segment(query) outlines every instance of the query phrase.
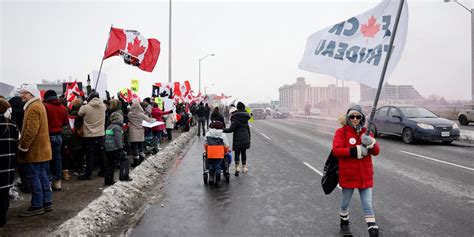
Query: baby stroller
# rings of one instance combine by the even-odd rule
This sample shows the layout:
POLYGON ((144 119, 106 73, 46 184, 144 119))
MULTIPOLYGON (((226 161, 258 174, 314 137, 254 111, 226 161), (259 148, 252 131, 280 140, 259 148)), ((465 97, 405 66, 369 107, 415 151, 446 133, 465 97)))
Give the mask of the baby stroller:
POLYGON ((215 139, 220 141, 220 145, 218 141, 217 143, 205 144, 205 151, 203 154, 203 179, 204 183, 212 185, 219 186, 220 181, 221 177, 221 169, 224 175, 226 183, 229 183, 230 179, 229 167, 231 160, 231 156, 229 156, 229 152, 227 148, 223 144, 222 139, 215 139))
POLYGON ((155 136, 151 135, 147 135, 146 137, 145 135, 145 139, 144 143, 143 148, 145 155, 153 155, 157 154, 159 150, 158 145, 159 145, 158 140, 155 136))

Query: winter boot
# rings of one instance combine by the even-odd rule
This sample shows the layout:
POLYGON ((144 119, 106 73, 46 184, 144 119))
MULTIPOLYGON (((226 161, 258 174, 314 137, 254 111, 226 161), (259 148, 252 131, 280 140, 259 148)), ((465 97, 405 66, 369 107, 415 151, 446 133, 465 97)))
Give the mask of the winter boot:
POLYGON ((372 237, 378 237, 379 235, 379 230, 378 226, 374 225, 369 227, 368 228, 369 236, 372 237))
POLYGON ((139 158, 139 164, 140 164, 144 161, 145 157, 145 155, 142 151, 142 153, 140 153, 139 158))
POLYGON ((235 176, 239 176, 240 168, 239 164, 237 162, 235 165, 235 176))
POLYGON ((340 232, 342 236, 353 236, 349 226, 349 218, 348 214, 344 215, 340 215, 341 220, 340 223, 340 232))
POLYGON ((63 173, 63 179, 64 181, 68 181, 70 179, 71 175, 70 176, 69 170, 64 170, 62 171, 63 173))
POLYGON ((55 191, 61 191, 62 189, 61 184, 61 180, 56 180, 58 181, 53 181, 52 184, 52 190, 55 191))
POLYGON ((248 172, 248 169, 246 164, 245 163, 242 167, 242 172, 244 173, 248 172))
POLYGON ((133 158, 133 164, 132 162, 131 167, 133 167, 133 168, 138 166, 140 163, 139 158, 140 157, 136 156, 134 157, 133 158))

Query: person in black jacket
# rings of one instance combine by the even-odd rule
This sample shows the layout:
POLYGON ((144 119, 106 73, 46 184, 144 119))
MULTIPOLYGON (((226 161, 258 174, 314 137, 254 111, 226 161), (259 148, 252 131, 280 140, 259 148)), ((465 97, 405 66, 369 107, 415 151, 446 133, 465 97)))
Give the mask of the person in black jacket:
POLYGON ((206 124, 206 128, 209 128, 209 121, 211 113, 211 109, 208 104, 207 102, 204 107, 205 113, 206 124))
POLYGON ((13 184, 14 177, 15 173, 16 155, 18 143, 19 135, 19 131, 17 127, 13 121, 8 118, 9 116, 7 111, 11 110, 10 105, 4 98, 0 98, 0 228, 5 226, 6 222, 7 213, 9 206, 9 191, 13 184))
POLYGON ((247 159, 246 150, 250 148, 251 135, 249 126, 248 121, 250 119, 250 115, 245 111, 245 106, 241 101, 237 105, 237 111, 233 112, 231 118, 231 123, 230 128, 224 129, 224 133, 233 133, 233 148, 235 155, 235 176, 239 176, 240 168, 239 164, 240 162, 240 154, 242 157, 242 170, 245 174, 248 170, 246 163, 247 159))
POLYGON ((206 114, 206 110, 203 103, 201 102, 200 102, 198 107, 195 111, 196 117, 197 117, 198 125, 198 132, 197 136, 200 136, 200 133, 202 127, 202 136, 205 136, 205 128, 206 114))
POLYGON ((222 122, 222 123, 225 129, 226 126, 223 115, 220 113, 219 108, 220 107, 215 107, 212 112, 210 117, 211 119, 211 123, 215 121, 219 121, 222 122))

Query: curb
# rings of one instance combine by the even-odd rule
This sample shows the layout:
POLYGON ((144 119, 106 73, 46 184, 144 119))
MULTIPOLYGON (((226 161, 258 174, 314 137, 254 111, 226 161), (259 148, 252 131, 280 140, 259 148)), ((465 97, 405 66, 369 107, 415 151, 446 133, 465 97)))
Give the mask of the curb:
POLYGON ((94 236, 106 231, 119 220, 127 215, 133 214, 138 208, 131 203, 144 196, 143 190, 147 190, 156 185, 156 181, 161 175, 167 171, 166 163, 175 158, 179 151, 186 146, 191 139, 195 137, 195 128, 192 128, 189 132, 183 133, 156 155, 147 157, 143 163, 130 172, 130 176, 134 180, 130 182, 118 182, 104 190, 101 196, 94 200, 74 217, 61 224, 51 235, 55 236, 94 236))
MULTIPOLYGON (((460 136, 459 141, 467 142, 470 143, 474 143, 474 131, 466 130, 460 130, 460 136)), ((305 119, 320 120, 337 121, 337 119, 335 118, 324 117, 316 116, 307 116, 297 115, 293 115, 293 117, 305 119)))

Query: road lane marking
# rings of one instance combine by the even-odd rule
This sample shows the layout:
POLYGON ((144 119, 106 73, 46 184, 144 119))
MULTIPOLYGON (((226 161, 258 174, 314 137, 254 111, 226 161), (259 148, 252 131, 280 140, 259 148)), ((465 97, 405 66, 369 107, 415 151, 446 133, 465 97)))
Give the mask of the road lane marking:
POLYGON ((260 132, 260 134, 266 138, 266 139, 271 140, 269 137, 264 134, 260 132))
POLYGON ((474 171, 474 168, 467 167, 465 166, 459 165, 452 163, 440 160, 417 154, 401 150, 402 153, 404 153, 415 156, 426 159, 434 161, 445 164, 461 168, 466 169, 472 171, 474 171))
MULTIPOLYGON (((307 167, 311 169, 321 176, 323 176, 323 173, 319 171, 315 168, 306 162, 303 162, 303 164, 307 166, 307 167)), ((341 190, 343 189, 339 186, 339 183, 337 187, 341 190)))
POLYGON ((334 135, 334 133, 329 132, 321 130, 315 130, 319 132, 320 132, 331 135, 334 135))

